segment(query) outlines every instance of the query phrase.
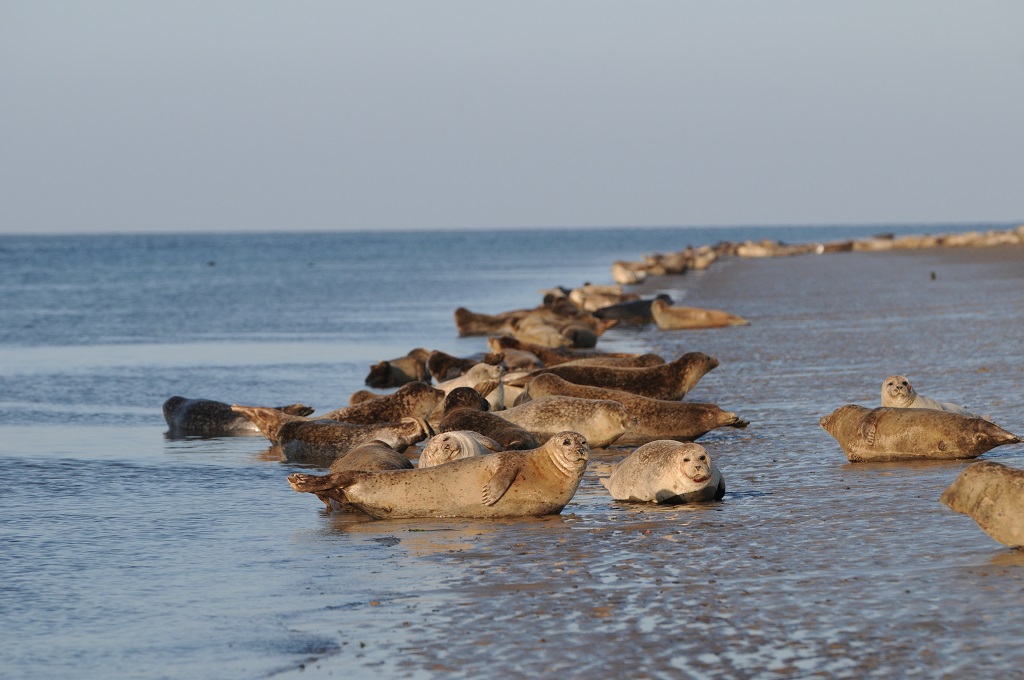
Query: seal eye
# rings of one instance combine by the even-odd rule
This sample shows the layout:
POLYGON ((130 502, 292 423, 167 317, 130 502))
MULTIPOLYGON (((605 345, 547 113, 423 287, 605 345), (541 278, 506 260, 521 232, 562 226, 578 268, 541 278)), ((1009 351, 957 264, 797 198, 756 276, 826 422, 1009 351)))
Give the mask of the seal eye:
POLYGON ((684 462, 691 462, 691 458, 687 456, 688 457, 684 457, 684 462))
POLYGON ((563 440, 563 445, 565 446, 569 446, 571 445, 571 441, 568 437, 564 439, 563 440))

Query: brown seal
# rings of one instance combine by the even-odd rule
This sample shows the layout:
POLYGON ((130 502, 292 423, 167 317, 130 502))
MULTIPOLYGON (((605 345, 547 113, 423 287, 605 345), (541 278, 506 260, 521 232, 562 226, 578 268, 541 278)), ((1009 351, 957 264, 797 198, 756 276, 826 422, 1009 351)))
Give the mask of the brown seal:
POLYGON ((288 461, 327 467, 335 460, 360 445, 378 439, 398 452, 430 436, 430 428, 424 420, 406 417, 400 422, 387 422, 372 424, 352 424, 326 419, 312 419, 288 415, 270 408, 234 405, 233 410, 248 416, 271 442, 281 447, 282 452, 288 461))
POLYGON ((417 381, 407 383, 391 394, 376 396, 356 404, 341 408, 319 416, 316 418, 359 424, 370 424, 384 422, 398 422, 407 417, 425 420, 436 407, 443 401, 446 392, 431 386, 424 382, 417 381))
POLYGON ((572 498, 583 476, 589 456, 589 448, 584 436, 574 432, 563 432, 552 438, 542 447, 525 451, 510 451, 461 459, 433 467, 420 469, 374 472, 346 471, 321 476, 294 474, 287 478, 295 491, 314 493, 345 502, 376 518, 451 517, 516 517, 558 514, 572 498))
POLYGON ((654 300, 651 304, 651 311, 653 319, 659 329, 666 330, 697 329, 717 328, 730 326, 749 325, 749 321, 736 315, 721 310, 707 309, 685 306, 673 306, 662 300, 654 300))
POLYGON ((430 353, 424 348, 417 348, 410 351, 406 356, 383 361, 372 365, 369 373, 365 379, 365 384, 370 387, 380 389, 396 387, 415 381, 430 382, 431 376, 426 364, 430 353))
POLYGON ((669 363, 645 368, 629 368, 598 366, 566 366, 558 365, 536 371, 509 383, 514 386, 526 386, 533 377, 545 373, 552 373, 572 383, 622 390, 657 399, 678 400, 684 397, 705 374, 719 365, 718 359, 699 352, 689 352, 669 363))
POLYGON ((871 409, 853 404, 840 407, 819 421, 822 428, 835 438, 850 462, 938 459, 967 459, 979 456, 995 447, 1021 441, 1017 436, 982 418, 929 409, 881 407, 871 409))
POLYGON ((597 309, 592 313, 597 317, 603 319, 615 319, 624 324, 641 325, 655 323, 651 310, 651 305, 654 300, 661 300, 669 304, 673 302, 669 295, 663 293, 653 298, 622 302, 597 309))
POLYGON ((584 436, 592 448, 604 448, 615 442, 637 422, 624 405, 616 401, 592 399, 558 395, 536 398, 509 409, 498 411, 496 415, 526 429, 541 443, 563 431, 570 430, 578 432, 584 436))
POLYGON ((420 468, 431 467, 463 458, 500 452, 505 449, 497 442, 477 432, 465 430, 440 433, 430 438, 421 451, 416 466, 420 468))
POLYGON ((998 542, 1013 548, 1024 548, 1024 470, 1016 469, 991 461, 973 463, 964 470, 950 486, 940 495, 940 501, 954 511, 968 515, 992 538, 998 542))
POLYGON ((558 364, 560 366, 606 366, 630 368, 643 368, 661 365, 666 363, 663 357, 654 353, 647 353, 627 356, 604 356, 582 357, 558 364))
POLYGON ((537 448, 539 444, 534 436, 527 430, 490 412, 488 403, 474 388, 458 387, 451 391, 445 399, 442 415, 437 428, 438 433, 463 430, 475 431, 496 441, 506 450, 514 449, 525 450, 537 448))
MULTIPOLYGON (((358 446, 331 463, 328 474, 351 470, 372 471, 410 469, 414 467, 408 457, 400 453, 380 440, 373 440, 358 446)), ((354 508, 343 502, 318 494, 319 498, 325 503, 327 512, 337 509, 353 512, 354 508)))
POLYGON ((488 344, 493 352, 502 352, 509 349, 515 349, 530 352, 540 359, 547 366, 554 366, 577 358, 602 357, 630 357, 636 354, 607 352, 567 348, 561 348, 555 349, 531 343, 521 341, 510 335, 501 335, 488 338, 488 344))
POLYGON ((610 399, 623 404, 636 419, 636 425, 624 433, 616 442, 616 446, 636 446, 659 440, 692 441, 717 428, 724 427, 745 428, 750 422, 738 417, 736 413, 725 411, 715 404, 675 401, 650 398, 623 391, 571 383, 552 373, 544 373, 535 377, 525 389, 529 399, 554 395, 560 395, 593 399, 610 399))
MULTIPOLYGON (((169 428, 167 436, 173 438, 190 436, 211 437, 247 435, 259 434, 258 428, 247 417, 233 411, 231 405, 223 402, 205 399, 192 399, 180 396, 172 396, 163 403, 163 414, 169 428)), ((303 416, 313 413, 314 409, 301 403, 275 407, 286 413, 303 416)))
POLYGON ((716 500, 722 500, 726 490, 724 478, 704 448, 697 444, 663 440, 648 443, 638 448, 614 467, 610 477, 601 479, 601 483, 607 488, 615 500, 635 502, 653 502, 661 504, 678 504, 716 500))
POLYGON ((435 350, 430 353, 427 362, 427 368, 435 380, 439 383, 462 376, 479 363, 484 363, 492 365, 502 364, 503 356, 499 353, 489 353, 480 358, 462 357, 457 357, 439 350, 435 350))

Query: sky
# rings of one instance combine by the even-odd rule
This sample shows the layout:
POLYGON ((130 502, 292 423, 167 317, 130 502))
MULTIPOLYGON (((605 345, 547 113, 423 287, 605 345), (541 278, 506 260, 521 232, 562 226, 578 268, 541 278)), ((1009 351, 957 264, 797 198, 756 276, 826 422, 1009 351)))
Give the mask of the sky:
POLYGON ((1024 220, 1024 4, 1016 0, 701 1, 503 0, 367 1, 176 0, 172 2, 9 0, 0 3, 0 234, 588 227, 1011 223, 1024 220))

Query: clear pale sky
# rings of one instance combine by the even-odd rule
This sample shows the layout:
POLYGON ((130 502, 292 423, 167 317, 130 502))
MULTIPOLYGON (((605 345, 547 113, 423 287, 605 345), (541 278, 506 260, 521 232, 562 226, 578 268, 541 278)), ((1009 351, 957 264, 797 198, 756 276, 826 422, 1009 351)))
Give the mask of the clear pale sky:
POLYGON ((850 1, 572 1, 268 2, 256 0, 90 1, 7 0, 0 3, 0 233, 625 226, 1024 222, 1024 2, 980 0, 850 1))

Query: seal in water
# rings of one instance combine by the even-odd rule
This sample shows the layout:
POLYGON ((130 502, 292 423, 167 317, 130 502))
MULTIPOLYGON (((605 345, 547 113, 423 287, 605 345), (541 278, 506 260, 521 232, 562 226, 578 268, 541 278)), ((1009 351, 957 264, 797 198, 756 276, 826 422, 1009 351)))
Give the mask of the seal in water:
MULTIPOLYGON (((169 428, 167 435, 172 438, 190 436, 210 437, 248 435, 255 435, 259 433, 258 429, 247 417, 233 411, 230 404, 209 399, 191 399, 180 396, 172 396, 163 403, 163 414, 169 428)), ((313 413, 314 409, 301 403, 277 407, 280 411, 299 416, 305 416, 313 413)))
POLYGON ((468 387, 457 387, 450 392, 445 400, 442 415, 437 428, 439 433, 463 430, 475 431, 496 441, 506 450, 514 449, 525 450, 537 448, 539 444, 534 436, 527 430, 490 412, 488 403, 475 389, 468 387))
POLYGON ((581 480, 589 458, 589 448, 584 436, 574 432, 562 432, 540 447, 526 451, 510 451, 461 459, 430 468, 375 472, 345 471, 319 476, 298 473, 289 476, 288 481, 295 491, 314 493, 347 503, 375 518, 458 517, 515 517, 559 514, 572 498, 581 480))
POLYGON ((840 407, 819 421, 820 425, 837 440, 850 462, 940 459, 967 459, 979 456, 995 447, 1021 441, 1017 436, 982 418, 930 409, 881 407, 873 409, 851 404, 840 407))
POLYGON ((918 394, 914 388, 903 375, 893 375, 886 378, 881 389, 881 406, 886 407, 909 408, 922 408, 946 411, 968 415, 974 415, 961 406, 947 402, 939 402, 933 399, 918 394))
POLYGON ((466 430, 445 432, 432 436, 423 448, 419 456, 417 467, 422 468, 431 467, 463 458, 501 452, 505 449, 496 441, 477 432, 466 430))
POLYGON ((1012 548, 1024 548, 1024 470, 1016 469, 991 461, 973 463, 964 470, 950 486, 940 495, 940 501, 953 510, 967 515, 974 519, 981 529, 996 541, 1012 548))
POLYGON ((592 448, 604 448, 615 442, 637 422, 624 405, 616 401, 591 399, 557 395, 536 398, 514 407, 496 413, 496 415, 526 429, 541 443, 563 431, 570 430, 578 432, 584 436, 592 448))
POLYGON ((438 405, 443 402, 446 392, 421 381, 415 381, 404 385, 391 394, 374 397, 346 407, 340 408, 317 417, 319 418, 358 424, 370 424, 384 422, 398 422, 407 417, 425 420, 438 405))
POLYGON ((615 466, 610 477, 601 479, 601 483, 607 488, 615 500, 637 502, 653 502, 661 504, 676 504, 721 500, 726 490, 724 479, 705 449, 698 444, 659 440, 641 446, 615 466))

